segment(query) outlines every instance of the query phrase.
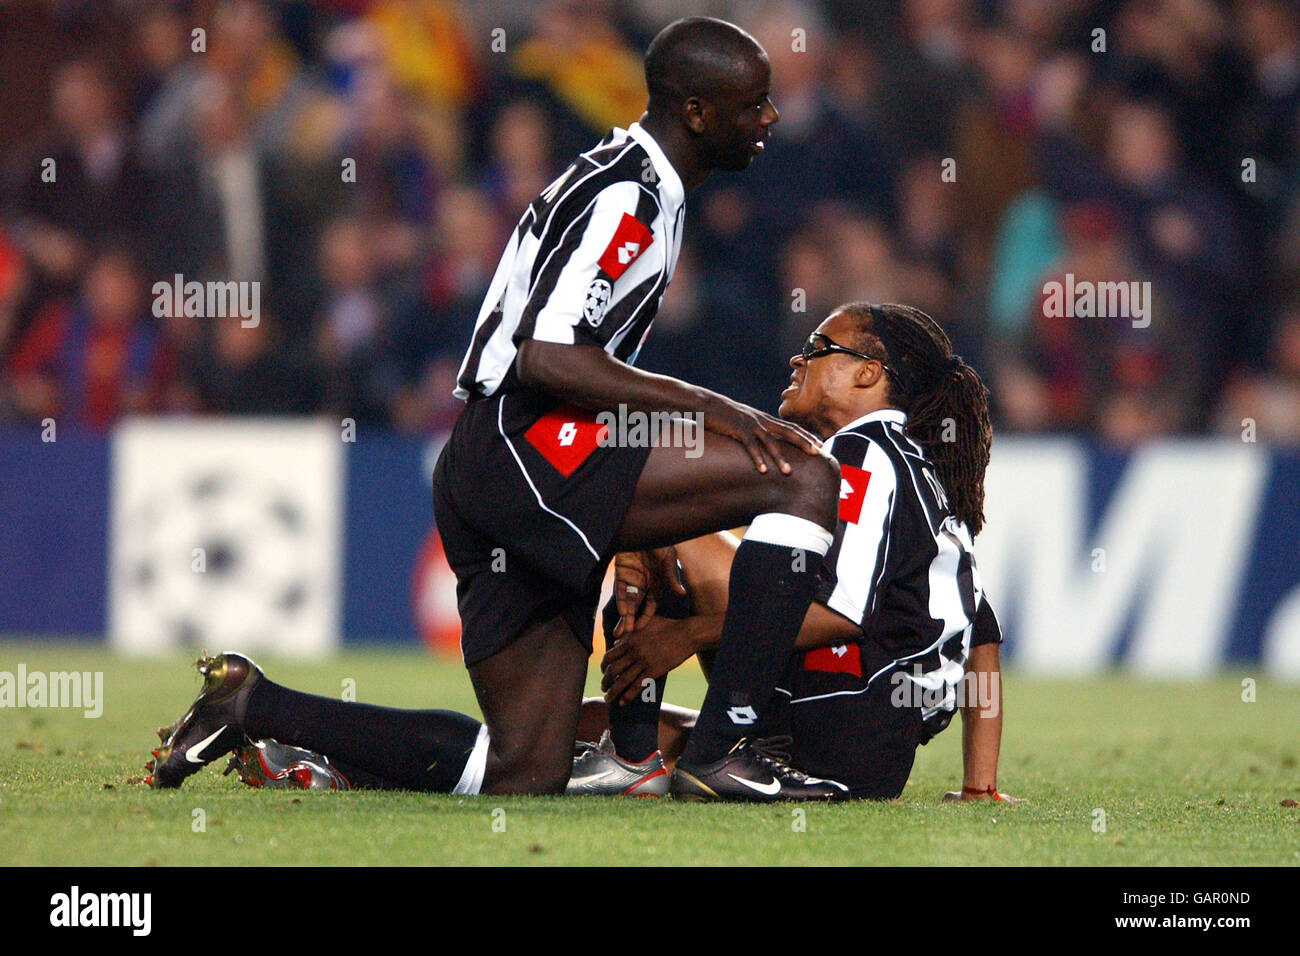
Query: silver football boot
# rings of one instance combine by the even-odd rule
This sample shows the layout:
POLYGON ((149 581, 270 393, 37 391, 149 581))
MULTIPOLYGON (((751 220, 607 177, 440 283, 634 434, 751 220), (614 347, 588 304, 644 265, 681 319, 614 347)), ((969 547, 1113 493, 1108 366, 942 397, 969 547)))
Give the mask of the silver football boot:
POLYGON ((350 789, 349 781, 324 756, 305 749, 282 744, 272 739, 247 743, 237 747, 231 755, 224 773, 236 772, 241 782, 252 787, 300 789, 345 790, 350 789))
POLYGON ((577 745, 571 776, 566 787, 566 795, 624 795, 642 797, 661 797, 668 793, 669 779, 661 753, 657 750, 639 764, 627 761, 617 756, 608 729, 597 743, 584 742, 577 745))

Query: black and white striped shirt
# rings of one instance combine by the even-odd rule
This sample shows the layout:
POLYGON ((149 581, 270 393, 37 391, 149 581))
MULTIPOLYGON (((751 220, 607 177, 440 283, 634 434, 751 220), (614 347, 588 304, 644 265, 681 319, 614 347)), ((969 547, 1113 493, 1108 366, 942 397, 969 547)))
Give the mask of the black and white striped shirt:
POLYGON ((656 141, 635 122, 627 131, 616 127, 594 148, 580 155, 526 210, 505 250, 481 308, 469 349, 459 371, 455 395, 462 399, 485 397, 517 386, 513 368, 519 341, 526 338, 563 344, 597 344, 614 357, 633 364, 677 263, 682 239, 685 194, 683 184, 656 141))
POLYGON ((942 702, 923 709, 922 717, 933 733, 942 728, 955 710, 958 685, 972 644, 1001 640, 998 623, 984 596, 968 528, 951 513, 943 487, 921 447, 904 433, 905 413, 891 409, 868 414, 839 430, 826 445, 842 466, 838 527, 819 573, 818 601, 861 627, 861 672, 868 682, 900 669, 928 693, 924 699, 942 702))

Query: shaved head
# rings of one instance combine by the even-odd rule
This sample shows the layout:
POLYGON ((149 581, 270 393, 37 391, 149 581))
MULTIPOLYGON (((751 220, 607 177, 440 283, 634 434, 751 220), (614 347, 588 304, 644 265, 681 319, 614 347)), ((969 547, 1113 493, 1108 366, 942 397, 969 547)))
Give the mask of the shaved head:
POLYGON ((666 27, 652 40, 645 57, 645 70, 649 99, 641 124, 659 141, 691 190, 712 170, 743 171, 765 148, 770 126, 779 120, 779 114, 770 98, 771 66, 765 50, 751 35, 732 23, 709 17, 694 17, 677 20, 666 27))
POLYGON ((761 45, 749 33, 729 22, 709 17, 693 17, 677 20, 666 27, 652 40, 645 57, 645 73, 651 112, 672 111, 691 96, 710 99, 735 90, 752 81, 756 70, 766 64, 767 56, 761 45))

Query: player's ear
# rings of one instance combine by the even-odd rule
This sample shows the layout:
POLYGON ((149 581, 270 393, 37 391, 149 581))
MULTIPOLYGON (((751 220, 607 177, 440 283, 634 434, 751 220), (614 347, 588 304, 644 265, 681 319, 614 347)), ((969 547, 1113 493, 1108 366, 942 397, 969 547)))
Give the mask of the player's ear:
POLYGON ((691 132, 698 135, 704 133, 711 124, 714 108, 705 100, 699 97, 689 97, 682 103, 682 117, 685 124, 691 132))
POLYGON ((879 382, 884 375, 884 367, 879 361, 858 362, 854 383, 856 387, 865 388, 871 388, 879 382))

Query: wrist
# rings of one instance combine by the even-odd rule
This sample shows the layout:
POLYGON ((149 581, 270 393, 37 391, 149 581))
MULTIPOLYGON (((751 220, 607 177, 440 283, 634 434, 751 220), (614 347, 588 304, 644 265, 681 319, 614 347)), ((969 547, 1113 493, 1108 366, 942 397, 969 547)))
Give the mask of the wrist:
POLYGON ((710 430, 709 420, 712 417, 723 420, 737 403, 723 395, 706 389, 701 389, 697 405, 704 417, 704 426, 706 430, 710 430))

